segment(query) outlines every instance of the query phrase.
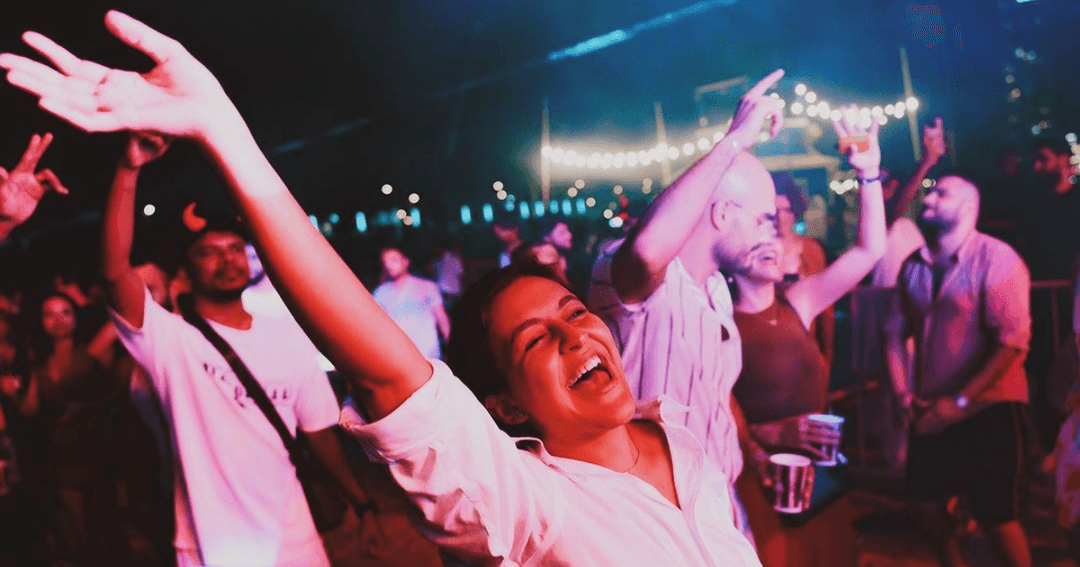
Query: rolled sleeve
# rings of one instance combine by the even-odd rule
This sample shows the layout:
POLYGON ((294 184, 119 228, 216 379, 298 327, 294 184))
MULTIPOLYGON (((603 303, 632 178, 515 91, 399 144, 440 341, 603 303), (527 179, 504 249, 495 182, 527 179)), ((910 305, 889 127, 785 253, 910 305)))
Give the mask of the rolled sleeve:
POLYGON ((625 241, 617 245, 612 244, 598 257, 592 272, 588 294, 588 299, 591 307, 600 314, 610 317, 624 316, 629 317, 646 313, 652 304, 658 301, 660 297, 664 295, 667 283, 672 277, 671 270, 676 269, 673 262, 667 265, 664 282, 646 298, 639 302, 633 303, 625 303, 619 297, 614 285, 614 275, 612 269, 613 259, 615 255, 625 241))
POLYGON ((986 324, 996 332, 997 340, 1004 346, 1028 351, 1031 338, 1030 291, 1030 275, 1028 269, 1018 255, 1010 249, 998 250, 988 268, 984 286, 986 324))
MULTIPOLYGON (((368 424, 352 405, 342 409, 339 424, 355 437, 371 458, 386 463, 391 463, 408 457, 435 445, 446 435, 445 429, 453 423, 462 421, 462 414, 476 413, 471 405, 480 405, 469 390, 439 361, 432 360, 433 372, 431 379, 418 389, 400 406, 388 415, 377 421, 368 424)), ((468 416, 468 421, 474 422, 476 416, 468 416)))
POLYGON ((353 407, 345 407, 340 422, 344 429, 354 435, 371 459, 387 464, 393 477, 419 508, 425 519, 422 531, 432 541, 468 558, 504 558, 521 565, 541 547, 554 517, 562 514, 561 486, 540 460, 517 447, 512 439, 499 429, 475 396, 439 360, 430 360, 434 370, 432 378, 390 414, 375 422, 367 423, 353 407))

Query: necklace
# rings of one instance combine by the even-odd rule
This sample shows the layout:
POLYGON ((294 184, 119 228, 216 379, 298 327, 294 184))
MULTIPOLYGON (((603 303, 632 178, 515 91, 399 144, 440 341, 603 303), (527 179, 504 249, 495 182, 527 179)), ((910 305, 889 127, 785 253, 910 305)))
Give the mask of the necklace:
POLYGON ((774 300, 773 304, 766 310, 768 312, 765 318, 770 325, 775 326, 778 324, 779 312, 779 308, 777 302, 774 300))
POLYGON ((635 456, 632 464, 626 469, 621 471, 616 471, 624 474, 629 472, 634 469, 637 465, 639 461, 641 454, 640 450, 634 441, 632 437, 630 437, 630 443, 635 452, 635 456))

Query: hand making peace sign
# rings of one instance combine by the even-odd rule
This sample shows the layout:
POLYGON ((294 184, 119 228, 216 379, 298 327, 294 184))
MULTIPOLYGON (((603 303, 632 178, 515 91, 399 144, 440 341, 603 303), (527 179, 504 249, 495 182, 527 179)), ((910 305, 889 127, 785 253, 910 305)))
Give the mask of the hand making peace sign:
POLYGON ((28 220, 47 191, 52 190, 60 194, 68 194, 67 190, 51 170, 43 169, 35 173, 39 161, 52 140, 52 135, 48 133, 43 136, 33 135, 27 149, 18 163, 10 172, 0 166, 0 221, 14 226, 28 220))

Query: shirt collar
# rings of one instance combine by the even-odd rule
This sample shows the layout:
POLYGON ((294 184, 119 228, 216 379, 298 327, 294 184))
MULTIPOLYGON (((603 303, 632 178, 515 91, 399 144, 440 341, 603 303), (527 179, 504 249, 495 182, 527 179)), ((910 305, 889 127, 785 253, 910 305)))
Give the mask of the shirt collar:
MULTIPOLYGON (((955 265, 959 263, 960 259, 968 256, 974 241, 979 233, 973 230, 962 242, 950 258, 951 263, 955 265)), ((928 265, 933 265, 933 261, 928 242, 919 248, 918 253, 921 260, 928 265)))
POLYGON ((678 270, 680 277, 686 280, 692 288, 704 292, 714 310, 726 313, 733 311, 733 304, 730 291, 725 277, 722 272, 716 271, 709 275, 705 282, 705 290, 701 289, 693 279, 679 257, 675 257, 672 261, 673 266, 678 270))

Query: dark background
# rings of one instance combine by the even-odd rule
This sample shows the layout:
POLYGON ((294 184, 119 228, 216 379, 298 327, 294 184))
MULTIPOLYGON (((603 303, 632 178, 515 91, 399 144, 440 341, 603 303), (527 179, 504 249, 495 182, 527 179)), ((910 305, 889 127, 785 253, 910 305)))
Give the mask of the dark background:
MULTIPOLYGON (((921 123, 940 115, 955 134, 959 166, 986 171, 995 152, 1009 145, 1027 146, 1033 125, 1048 119, 1046 132, 1061 136, 1079 126, 1075 94, 1080 83, 1076 54, 1080 1, 1048 0, 1019 4, 1012 0, 954 0, 928 5, 886 0, 795 1, 547 0, 542 2, 474 0, 189 0, 181 2, 39 0, 0 7, 0 50, 28 54, 18 35, 27 28, 45 33, 81 56, 124 68, 147 69, 150 62, 109 36, 101 21, 107 8, 121 9, 180 41, 218 76, 301 203, 320 218, 338 212, 347 227, 358 209, 374 215, 404 206, 407 193, 418 192, 426 230, 449 229, 457 220, 460 205, 492 202, 492 181, 499 180, 519 199, 537 194, 542 101, 549 103, 553 143, 595 140, 633 148, 656 144, 653 101, 662 102, 670 139, 686 140, 697 126, 699 112, 692 95, 696 86, 745 75, 755 79, 782 65, 788 74, 779 91, 789 95, 795 82, 805 82, 830 102, 882 103, 900 100, 903 92, 898 50, 907 47, 921 123), (582 56, 549 61, 549 53, 698 4, 698 11, 640 32, 627 41, 582 56), (1037 54, 1032 61, 1016 58, 1016 48, 1037 54), (389 198, 379 192, 384 182, 396 187, 389 198), (1016 86, 1024 93, 1013 103, 1007 93, 1016 86)), ((48 198, 39 213, 19 234, 21 243, 82 229, 90 241, 123 136, 81 134, 38 111, 30 97, 6 85, 0 86, 0 163, 13 166, 32 132, 53 131, 57 138, 44 160, 73 192, 69 198, 48 198)), ((214 174, 192 148, 180 146, 145 173, 140 200, 158 206, 148 231, 174 226, 183 205, 193 199, 224 202, 214 174)), ((892 120, 882 131, 886 165, 910 171, 914 160, 906 120, 892 120)), ((572 182, 574 176, 555 176, 556 196, 572 182)))

